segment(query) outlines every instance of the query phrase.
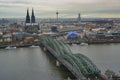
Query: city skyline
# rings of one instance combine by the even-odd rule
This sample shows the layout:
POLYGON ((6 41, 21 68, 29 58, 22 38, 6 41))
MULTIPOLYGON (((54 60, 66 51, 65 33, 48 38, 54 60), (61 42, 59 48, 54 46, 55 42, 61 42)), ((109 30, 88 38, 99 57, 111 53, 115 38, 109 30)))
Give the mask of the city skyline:
POLYGON ((120 10, 119 6, 120 8, 119 2, 120 4, 120 0, 108 0, 110 1, 106 0, 63 0, 65 1, 61 0, 62 1, 58 0, 33 0, 35 1, 31 0, 0 0, 0 18, 24 18, 26 15, 26 11, 28 7, 31 15, 31 11, 33 7, 34 8, 35 14, 37 18, 56 18, 56 11, 58 10, 60 14, 59 13, 59 17, 64 18, 74 18, 78 17, 78 13, 81 13, 81 17, 84 18, 120 18, 120 10))

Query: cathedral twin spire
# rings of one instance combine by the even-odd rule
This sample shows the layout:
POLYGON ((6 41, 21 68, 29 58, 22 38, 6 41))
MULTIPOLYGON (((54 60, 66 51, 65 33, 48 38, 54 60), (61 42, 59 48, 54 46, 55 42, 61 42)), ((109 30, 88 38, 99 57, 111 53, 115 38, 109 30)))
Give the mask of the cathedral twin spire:
POLYGON ((26 22, 27 23, 31 23, 29 22, 34 23, 35 23, 35 21, 34 10, 32 8, 32 12, 31 19, 30 21, 29 10, 27 9, 26 22))

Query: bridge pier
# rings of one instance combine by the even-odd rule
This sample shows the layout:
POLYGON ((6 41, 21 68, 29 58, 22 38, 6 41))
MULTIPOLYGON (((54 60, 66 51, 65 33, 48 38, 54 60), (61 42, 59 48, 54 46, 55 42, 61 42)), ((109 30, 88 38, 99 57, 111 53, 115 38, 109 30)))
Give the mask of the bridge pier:
POLYGON ((61 66, 61 64, 57 59, 56 61, 56 66, 59 67, 61 66))
POLYGON ((47 51, 46 47, 43 47, 43 50, 46 51, 47 51))

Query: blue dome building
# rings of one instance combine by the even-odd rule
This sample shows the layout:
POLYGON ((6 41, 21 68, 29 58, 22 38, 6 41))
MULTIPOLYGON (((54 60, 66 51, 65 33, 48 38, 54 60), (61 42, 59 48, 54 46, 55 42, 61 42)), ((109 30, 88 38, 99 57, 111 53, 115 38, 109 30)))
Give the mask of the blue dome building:
POLYGON ((80 37, 78 33, 76 32, 69 32, 67 35, 67 39, 75 39, 80 37))

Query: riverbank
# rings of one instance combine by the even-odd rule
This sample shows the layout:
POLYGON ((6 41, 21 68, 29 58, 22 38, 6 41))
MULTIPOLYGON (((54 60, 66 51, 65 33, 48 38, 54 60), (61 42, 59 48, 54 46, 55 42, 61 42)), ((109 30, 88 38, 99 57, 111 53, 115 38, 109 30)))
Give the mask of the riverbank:
POLYGON ((65 40, 65 43, 70 44, 78 44, 82 43, 95 44, 103 44, 108 43, 106 44, 111 43, 120 43, 120 40, 65 40))
MULTIPOLYGON (((29 47, 33 45, 35 46, 39 46, 39 44, 27 44, 23 45, 24 44, 20 45, 12 45, 18 48, 27 47, 29 47)), ((8 46, 10 45, 2 45, 1 47, 0 45, 0 49, 4 49, 8 46)))

